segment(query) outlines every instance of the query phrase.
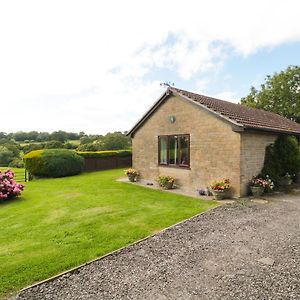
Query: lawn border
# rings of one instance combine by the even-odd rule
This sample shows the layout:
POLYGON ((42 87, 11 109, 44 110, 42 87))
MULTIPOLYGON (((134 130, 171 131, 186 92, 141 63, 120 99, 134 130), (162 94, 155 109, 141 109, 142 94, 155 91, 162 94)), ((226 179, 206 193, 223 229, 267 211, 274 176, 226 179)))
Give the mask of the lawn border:
MULTIPOLYGON (((26 287, 20 290, 16 293, 11 293, 10 297, 18 296, 17 295, 29 289, 40 285, 54 280, 57 278, 69 273, 73 273, 73 272, 94 262, 99 261, 107 257, 115 254, 135 245, 136 245, 157 235, 161 234, 166 231, 185 222, 186 222, 220 207, 221 206, 228 204, 229 203, 220 203, 220 201, 216 201, 220 204, 203 212, 197 214, 193 216, 178 222, 163 229, 158 232, 154 233, 127 245, 96 258, 80 265, 67 270, 46 279, 33 284, 26 287)), ((205 201, 209 201, 207 200, 202 200, 205 201)), ((3 299, 7 299, 9 298, 5 298, 3 299)))

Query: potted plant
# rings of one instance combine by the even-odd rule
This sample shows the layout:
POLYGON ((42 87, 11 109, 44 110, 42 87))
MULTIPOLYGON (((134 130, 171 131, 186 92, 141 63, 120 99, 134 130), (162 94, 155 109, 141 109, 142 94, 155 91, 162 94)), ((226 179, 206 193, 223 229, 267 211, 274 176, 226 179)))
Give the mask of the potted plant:
POLYGON ((275 186, 274 182, 272 181, 268 175, 266 175, 266 179, 265 180, 267 181, 267 185, 265 187, 264 192, 267 193, 272 193, 275 186))
POLYGON ((128 168, 130 169, 125 170, 125 175, 127 175, 130 182, 134 182, 137 181, 138 175, 139 177, 139 172, 136 170, 132 168, 128 168))
POLYGON ((250 181, 250 188, 251 192, 254 197, 259 197, 264 193, 265 189, 268 189, 268 191, 272 190, 274 188, 274 184, 272 180, 268 177, 265 179, 261 177, 257 176, 254 176, 250 181))
POLYGON ((278 181, 278 185, 282 186, 286 186, 291 185, 293 180, 293 176, 288 173, 284 174, 286 175, 280 177, 278 181))
POLYGON ((172 189, 173 187, 173 186, 175 179, 173 177, 169 176, 165 176, 161 175, 162 176, 157 177, 156 181, 158 182, 159 186, 165 189, 172 189))
POLYGON ((213 195, 215 200, 221 200, 229 196, 228 193, 229 190, 231 186, 230 185, 230 180, 228 179, 220 179, 222 180, 213 181, 209 186, 211 191, 213 195))

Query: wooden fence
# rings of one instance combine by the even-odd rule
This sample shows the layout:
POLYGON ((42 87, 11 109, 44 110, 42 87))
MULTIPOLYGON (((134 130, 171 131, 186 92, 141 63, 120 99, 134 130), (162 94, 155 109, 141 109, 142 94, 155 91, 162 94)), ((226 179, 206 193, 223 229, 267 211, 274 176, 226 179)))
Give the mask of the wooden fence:
POLYGON ((116 156, 108 157, 97 157, 99 158, 94 157, 90 157, 90 158, 86 157, 84 158, 85 162, 83 171, 90 171, 103 170, 126 167, 130 167, 132 164, 132 155, 121 157, 116 156))
POLYGON ((14 178, 18 183, 30 181, 31 177, 26 169, 20 169, 14 168, 14 174, 15 172, 14 178))

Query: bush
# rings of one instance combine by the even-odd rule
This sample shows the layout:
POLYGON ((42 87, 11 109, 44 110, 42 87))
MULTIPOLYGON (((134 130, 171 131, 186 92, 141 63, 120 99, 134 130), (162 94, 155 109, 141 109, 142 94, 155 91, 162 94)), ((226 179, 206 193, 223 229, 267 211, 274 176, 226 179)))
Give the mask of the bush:
POLYGON ((25 154, 35 150, 39 150, 44 148, 44 144, 42 143, 36 143, 32 144, 28 144, 23 146, 22 149, 25 154))
POLYGON ((298 143, 296 138, 292 136, 279 136, 273 145, 269 145, 266 149, 264 165, 262 172, 263 177, 268 175, 277 185, 279 180, 287 174, 292 174, 294 179, 297 177, 300 170, 300 153, 298 143))
POLYGON ((12 199, 20 195, 24 188, 23 184, 18 184, 14 179, 14 174, 12 171, 8 170, 3 173, 0 170, 0 200, 12 199))
POLYGON ((9 149, 4 146, 0 145, 0 166, 6 166, 13 160, 14 156, 13 152, 9 150, 9 149))
POLYGON ((22 159, 20 158, 16 158, 14 159, 10 162, 8 166, 12 168, 24 168, 24 163, 22 159))
POLYGON ((43 177, 61 177, 74 175, 79 174, 82 170, 84 162, 84 159, 78 155, 74 151, 63 149, 46 149, 44 150, 40 150, 32 151, 24 156, 24 161, 26 169, 34 176, 43 177))
POLYGON ((95 152, 88 151, 84 152, 78 151, 77 154, 83 157, 87 158, 110 157, 116 156, 120 157, 123 157, 132 155, 132 151, 130 150, 113 150, 109 151, 93 151, 95 152))

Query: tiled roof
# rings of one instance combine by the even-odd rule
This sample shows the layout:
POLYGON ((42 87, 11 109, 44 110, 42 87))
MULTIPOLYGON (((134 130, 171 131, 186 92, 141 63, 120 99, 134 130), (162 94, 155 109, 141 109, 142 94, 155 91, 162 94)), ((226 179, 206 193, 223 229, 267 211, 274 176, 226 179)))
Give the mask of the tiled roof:
POLYGON ((259 109, 251 108, 245 106, 214 98, 197 94, 183 90, 172 87, 170 87, 169 90, 198 103, 204 106, 224 118, 239 126, 250 129, 264 130, 271 131, 295 134, 300 136, 300 124, 299 124, 281 116, 274 113, 259 109))

